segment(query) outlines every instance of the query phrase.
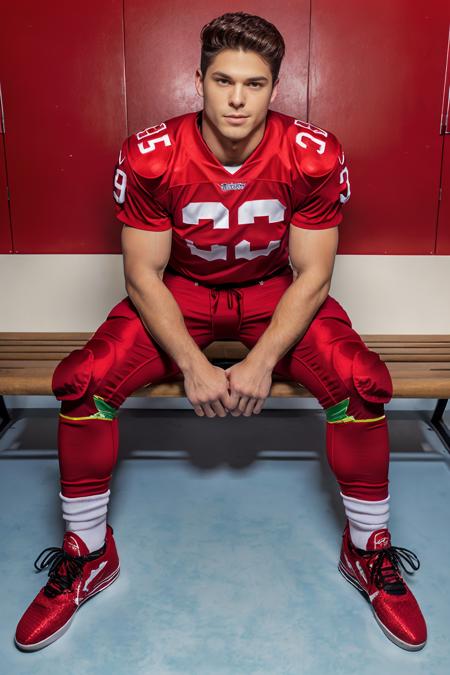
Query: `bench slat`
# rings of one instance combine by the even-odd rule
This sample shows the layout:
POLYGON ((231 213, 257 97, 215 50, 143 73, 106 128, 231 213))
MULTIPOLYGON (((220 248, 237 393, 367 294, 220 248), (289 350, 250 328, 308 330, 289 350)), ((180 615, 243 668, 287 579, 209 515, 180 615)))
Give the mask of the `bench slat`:
MULTIPOLYGON (((69 354, 70 350, 66 352, 35 354, 23 354, 17 355, 9 353, 4 355, 0 355, 0 367, 24 367, 42 364, 47 364, 49 368, 54 363, 56 367, 56 364, 69 354)), ((450 355, 442 354, 436 352, 425 354, 406 354, 402 353, 396 354, 385 354, 378 352, 382 361, 389 363, 429 363, 438 361, 444 363, 450 363, 450 355)), ((210 360, 215 359, 223 359, 233 361, 238 361, 244 358, 246 354, 224 354, 222 353, 214 356, 206 355, 210 360)))
MULTIPOLYGON (((415 364, 415 369, 408 369, 402 364, 388 364, 393 381, 394 395, 398 397, 425 397, 450 398, 450 368, 444 368, 446 364, 432 363, 432 368, 428 368, 428 364, 415 364)), ((0 393, 8 395, 19 395, 30 394, 53 395, 51 388, 52 370, 45 367, 33 367, 35 368, 0 369, 0 393)), ((172 385, 176 385, 175 390, 179 391, 180 384, 176 382, 160 383, 139 390, 131 395, 140 396, 169 396, 171 393, 163 393, 167 384, 172 391, 172 385)), ((272 396, 297 395, 298 387, 292 383, 278 382, 274 376, 273 386, 276 393, 271 393, 272 396), (286 388, 279 386, 286 383, 286 388)), ((309 392, 301 395, 310 396, 309 392)))
MULTIPOLYGON (((364 341, 370 349, 374 349, 389 368, 394 384, 394 395, 398 397, 427 397, 450 398, 450 335, 361 335, 364 341)), ((93 334, 88 332, 74 333, 4 333, 0 334, 0 393, 13 395, 26 394, 52 395, 51 380, 54 369, 61 360, 74 349, 81 348, 93 334)), ((232 339, 212 342, 203 352, 209 359, 240 360, 248 353, 248 348, 238 341, 232 339)), ((185 396, 182 378, 178 381, 159 383, 139 390, 131 396, 185 396)), ((310 396, 309 392, 295 383, 282 381, 278 376, 274 375, 270 396, 310 396)))

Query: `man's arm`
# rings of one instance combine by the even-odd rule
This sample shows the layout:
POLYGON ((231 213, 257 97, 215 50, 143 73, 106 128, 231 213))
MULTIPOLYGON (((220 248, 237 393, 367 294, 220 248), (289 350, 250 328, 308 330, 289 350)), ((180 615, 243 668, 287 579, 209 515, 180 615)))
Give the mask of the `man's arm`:
POLYGON ((328 295, 338 242, 338 228, 334 227, 315 230, 297 227, 291 224, 289 240, 289 254, 294 271, 295 279, 282 295, 277 305, 269 325, 244 360, 232 366, 226 370, 230 382, 232 403, 231 412, 232 416, 259 414, 263 404, 270 391, 273 370, 276 364, 289 349, 303 336, 317 311, 328 295))
POLYGON ((338 227, 314 230, 291 226, 289 236, 289 255, 294 272, 294 281, 281 297, 273 315, 270 323, 256 344, 247 356, 246 360, 273 370, 274 366, 295 343, 299 341, 306 331, 316 313, 328 295, 338 243, 338 227))
POLYGON ((172 293, 162 281, 164 270, 170 257, 172 238, 171 229, 162 231, 148 231, 124 225, 122 231, 122 245, 126 289, 144 324, 157 343, 173 358, 183 373, 186 394, 197 415, 212 417, 216 415, 225 416, 230 404, 227 378, 223 369, 214 366, 210 363, 188 331, 181 311, 172 293))
POLYGON ((207 360, 187 330, 182 313, 174 297, 162 280, 164 271, 170 256, 172 241, 172 230, 150 232, 124 225, 122 231, 122 246, 125 282, 127 292, 148 330, 165 352, 171 355, 183 372, 194 366, 196 362, 207 360))

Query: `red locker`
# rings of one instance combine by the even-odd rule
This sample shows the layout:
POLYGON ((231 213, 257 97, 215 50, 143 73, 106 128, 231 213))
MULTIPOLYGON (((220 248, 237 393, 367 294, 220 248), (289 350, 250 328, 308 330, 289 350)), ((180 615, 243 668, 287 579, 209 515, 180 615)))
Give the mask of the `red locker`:
MULTIPOLYGON (((3 3, 0 30, 0 80, 2 84, 6 129, 7 166, 11 201, 11 217, 15 253, 113 253, 120 250, 120 233, 114 225, 111 191, 113 171, 120 143, 127 134, 126 123, 123 40, 123 0, 98 0, 93 3, 85 0, 75 3, 22 0, 20 3, 3 3)), ((2 253, 10 252, 9 242, 2 237, 2 253)))
POLYGON ((353 0, 337 3, 332 0, 312 0, 311 26, 310 122, 333 129, 343 144, 349 166, 352 196, 346 208, 346 216, 340 228, 339 254, 436 254, 436 235, 442 148, 440 125, 450 7, 448 0, 436 0, 431 3, 426 0, 379 0, 375 4, 353 0))

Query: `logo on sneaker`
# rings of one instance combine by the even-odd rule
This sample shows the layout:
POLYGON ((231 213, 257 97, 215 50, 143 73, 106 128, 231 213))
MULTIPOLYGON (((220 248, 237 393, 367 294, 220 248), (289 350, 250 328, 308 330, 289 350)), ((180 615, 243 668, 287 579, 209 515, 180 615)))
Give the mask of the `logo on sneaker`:
POLYGON ((388 547, 390 544, 390 536, 388 530, 382 530, 382 531, 375 533, 373 543, 375 549, 388 547))
POLYGON ((79 544, 73 535, 69 534, 66 537, 65 545, 64 547, 67 552, 71 555, 76 556, 80 556, 81 554, 79 544))
POLYGON ((91 572, 83 587, 83 591, 87 591, 89 585, 93 580, 101 571, 105 566, 107 563, 107 561, 103 561, 99 566, 99 567, 91 571, 91 572))

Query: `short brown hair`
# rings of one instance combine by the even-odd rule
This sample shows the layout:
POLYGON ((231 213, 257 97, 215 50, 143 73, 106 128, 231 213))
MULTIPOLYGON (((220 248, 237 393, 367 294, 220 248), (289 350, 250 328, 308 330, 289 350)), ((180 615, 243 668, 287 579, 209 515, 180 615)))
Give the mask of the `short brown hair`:
POLYGON ((268 64, 272 74, 272 87, 277 80, 282 60, 285 54, 285 45, 282 35, 273 24, 261 17, 240 11, 233 13, 226 13, 214 19, 202 28, 200 37, 202 42, 200 69, 204 78, 207 69, 214 57, 223 49, 241 49, 256 51, 268 64))

